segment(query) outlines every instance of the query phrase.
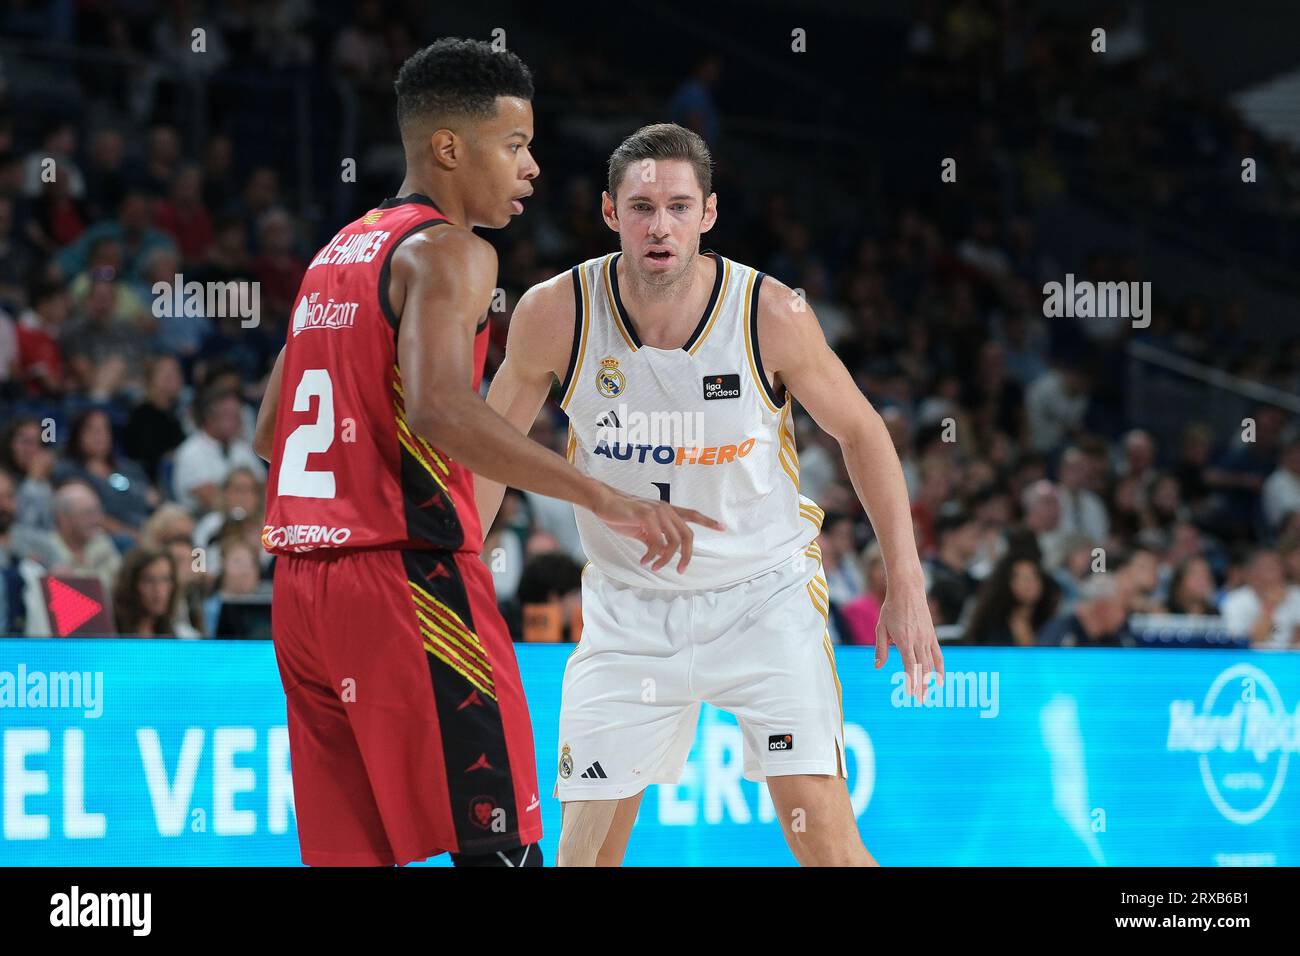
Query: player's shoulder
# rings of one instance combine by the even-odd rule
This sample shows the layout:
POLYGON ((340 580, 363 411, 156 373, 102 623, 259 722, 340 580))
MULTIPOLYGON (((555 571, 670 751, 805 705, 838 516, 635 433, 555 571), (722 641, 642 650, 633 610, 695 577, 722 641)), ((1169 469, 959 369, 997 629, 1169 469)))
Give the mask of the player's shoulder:
POLYGON ((403 262, 410 265, 460 273, 481 269, 491 269, 494 274, 497 266, 497 253, 492 244, 469 229, 444 221, 436 221, 407 238, 394 253, 394 263, 403 262))
POLYGON ((532 286, 522 295, 515 312, 524 316, 531 322, 538 322, 549 325, 572 319, 576 299, 573 279, 574 269, 568 269, 532 286))
POLYGON ((758 325, 765 333, 770 332, 780 333, 797 329, 809 322, 817 322, 802 290, 791 287, 779 279, 767 274, 759 273, 762 277, 756 293, 756 312, 758 325))

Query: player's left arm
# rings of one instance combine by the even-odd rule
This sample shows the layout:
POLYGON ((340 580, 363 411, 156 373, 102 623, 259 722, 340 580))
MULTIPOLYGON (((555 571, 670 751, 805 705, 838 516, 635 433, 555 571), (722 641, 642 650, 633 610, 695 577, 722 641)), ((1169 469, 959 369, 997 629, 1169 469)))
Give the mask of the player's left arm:
POLYGON ((268 379, 256 420, 254 439, 254 450, 261 459, 269 463, 274 443, 274 433, 284 356, 283 346, 276 359, 268 379))
POLYGON ((876 668, 884 666, 891 641, 899 646, 913 692, 919 696, 931 670, 943 681, 943 660, 931 618, 902 467, 884 423, 827 342, 812 308, 789 288, 768 276, 760 288, 758 307, 759 350, 764 368, 807 410, 819 427, 838 440, 852 484, 866 511, 881 546, 888 583, 877 632, 876 668))

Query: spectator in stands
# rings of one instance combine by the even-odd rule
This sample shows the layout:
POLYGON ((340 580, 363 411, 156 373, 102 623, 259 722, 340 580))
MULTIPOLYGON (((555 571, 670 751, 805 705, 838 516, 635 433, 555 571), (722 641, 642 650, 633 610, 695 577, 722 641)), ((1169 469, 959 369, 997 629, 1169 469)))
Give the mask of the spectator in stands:
POLYGON ((242 426, 242 404, 238 395, 231 391, 218 391, 207 395, 201 403, 199 429, 182 442, 175 453, 174 490, 178 501, 193 512, 210 511, 220 507, 221 486, 232 468, 245 466, 263 481, 266 470, 249 443, 240 437, 242 426))
POLYGON ((62 282, 38 276, 32 283, 28 296, 29 308, 20 315, 17 330, 18 357, 17 376, 30 397, 61 396, 65 389, 64 362, 59 340, 69 312, 69 299, 62 282))
POLYGON ((1111 529, 1121 544, 1134 540, 1141 532, 1155 526, 1156 520, 1150 507, 1147 493, 1143 487, 1141 477, 1130 475, 1119 478, 1114 484, 1110 503, 1111 519, 1111 529))
POLYGON ((1072 613, 1058 617, 1047 623, 1039 633, 1038 643, 1044 646, 1135 646, 1136 640, 1127 625, 1127 597, 1124 582, 1114 575, 1100 574, 1094 576, 1084 585, 1081 598, 1072 613))
POLYGON ((240 637, 245 635, 219 632, 218 626, 224 601, 233 597, 247 597, 264 591, 261 575, 259 553, 263 550, 253 546, 241 538, 233 536, 220 542, 220 548, 223 558, 220 569, 216 576, 215 592, 204 602, 205 625, 204 632, 207 636, 240 637))
POLYGON ((1101 498, 1087 487, 1088 463, 1079 447, 1069 446, 1062 452, 1058 466, 1058 478, 1057 489, 1061 507, 1061 529, 1068 533, 1081 536, 1098 545, 1105 544, 1109 535, 1109 521, 1105 505, 1101 498))
POLYGON ((1164 613, 1165 609, 1158 593, 1159 579, 1159 561, 1155 551, 1138 544, 1121 558, 1112 569, 1115 574, 1124 579, 1126 586, 1122 589, 1129 602, 1126 610, 1130 613, 1155 614, 1164 613))
POLYGON ((126 636, 196 638, 201 635, 189 623, 179 605, 176 567, 170 554, 146 548, 136 548, 129 552, 123 562, 112 592, 113 609, 118 632, 126 636))
POLYGON ((1170 473, 1157 473, 1151 488, 1149 499, 1151 519, 1154 527, 1164 533, 1169 533, 1176 524, 1189 518, 1191 514, 1190 510, 1183 502, 1181 489, 1177 479, 1170 473))
POLYGON ((280 204, 279 179, 276 170, 270 166, 263 165, 257 167, 251 171, 246 181, 236 210, 244 225, 246 237, 251 243, 257 239, 255 229, 262 215, 280 204))
POLYGON ((1006 545, 1004 533, 1013 520, 1012 500, 1008 491, 1001 485, 990 484, 975 492, 970 499, 970 508, 979 526, 979 542, 976 555, 970 566, 970 573, 978 582, 988 577, 997 561, 1003 555, 1006 545))
POLYGON ((1043 564, 1046 569, 1052 570, 1059 566, 1064 557, 1064 548, 1068 532, 1062 525, 1060 499, 1055 485, 1046 479, 1035 482, 1024 489, 1021 500, 1025 525, 1035 536, 1043 557, 1043 564))
POLYGON ((1156 477, 1156 448, 1154 440, 1149 433, 1141 429, 1133 429, 1126 433, 1122 440, 1122 458, 1115 468, 1116 475, 1120 478, 1134 478, 1143 492, 1150 493, 1156 477))
POLYGON ((149 362, 147 378, 147 389, 144 399, 133 408, 123 431, 123 446, 127 455, 139 463, 151 481, 161 484, 160 466, 163 458, 180 445, 185 436, 178 413, 179 397, 184 384, 180 364, 174 356, 158 355, 149 362))
POLYGON ((507 621, 512 624, 512 632, 522 641, 551 643, 577 640, 575 634, 580 620, 582 567, 566 554, 557 550, 533 556, 526 562, 521 576, 516 600, 505 607, 507 621))
POLYGON ((860 645, 874 645, 877 626, 886 591, 887 582, 882 551, 878 541, 874 539, 863 552, 862 558, 867 584, 865 591, 842 607, 841 614, 845 625, 842 635, 842 643, 860 645))
POLYGON ((149 317, 151 295, 147 287, 142 288, 124 281, 116 281, 121 274, 123 255, 121 243, 116 238, 105 236, 95 241, 89 250, 86 268, 74 277, 68 287, 74 312, 83 306, 90 293, 97 276, 102 278, 106 277, 113 282, 114 296, 111 312, 114 321, 128 325, 141 322, 149 317))
POLYGON ((54 531, 49 533, 56 557, 51 571, 74 576, 94 576, 101 580, 106 592, 111 589, 121 561, 121 555, 104 528, 104 511, 92 486, 73 479, 59 486, 53 497, 54 531))
POLYGON ((201 168, 195 164, 186 164, 171 183, 166 200, 158 203, 153 220, 158 228, 172 237, 185 264, 201 262, 207 254, 214 240, 215 231, 212 217, 204 204, 201 168))
POLYGON ((137 172, 136 179, 153 200, 160 200, 167 196, 176 177, 181 158, 181 142, 177 130, 171 125, 160 123, 150 128, 148 132, 146 157, 142 167, 137 172))
POLYGON ((978 645, 1000 645, 1035 646, 1039 631, 1051 618, 1058 602, 1059 588, 1033 557, 1021 550, 1011 550, 1000 560, 989 577, 981 586, 965 632, 965 642, 978 645))
POLYGON ((708 143, 715 146, 719 141, 721 126, 720 114, 713 91, 719 81, 722 69, 722 61, 719 56, 712 54, 701 59, 692 71, 690 76, 673 93, 668 105, 671 121, 697 132, 708 143))
MULTIPOLYGON (((208 139, 203 152, 202 167, 203 198, 207 209, 219 218, 228 214, 236 195, 236 184, 234 175, 233 146, 230 136, 219 132, 208 139)), ((219 225, 215 231, 220 232, 219 225)))
POLYGON ((10 420, 0 435, 0 467, 17 482, 17 523, 38 530, 47 530, 53 528, 52 496, 53 492, 50 478, 57 461, 54 452, 44 440, 46 436, 41 422, 31 417, 19 416, 10 420))
POLYGON ((1194 615, 1217 615, 1216 586, 1209 562, 1202 556, 1194 556, 1184 560, 1177 565, 1172 578, 1169 591, 1168 609, 1171 614, 1194 615))
POLYGON ((1289 513, 1300 510, 1300 437, 1295 437, 1284 446, 1277 469, 1265 480, 1262 490, 1262 508, 1269 530, 1276 533, 1289 513))
POLYGON ((142 469, 133 461, 116 453, 113 446, 112 426, 107 414, 102 408, 90 408, 75 417, 70 427, 67 449, 63 460, 55 467, 53 478, 57 485, 70 478, 82 481, 96 492, 105 512, 104 527, 116 539, 134 540, 140 527, 161 500, 142 469))
POLYGON ((23 194, 31 199, 39 196, 52 175, 57 179, 67 181, 69 195, 79 200, 85 193, 85 179, 75 160, 77 141, 76 125, 66 119, 58 118, 49 123, 42 139, 41 147, 28 154, 24 162, 23 175, 23 194))
POLYGON ((1225 534, 1244 540, 1252 539, 1264 483, 1277 468, 1284 418, 1280 410, 1272 406, 1260 406, 1255 409, 1250 423, 1239 436, 1235 436, 1206 473, 1206 483, 1219 496, 1219 515, 1225 534))
POLYGON ((56 258, 63 276, 75 275, 84 269, 92 246, 103 237, 116 238, 123 247, 123 275, 130 280, 141 276, 146 255, 155 247, 173 244, 170 237, 151 225, 150 199, 145 192, 133 187, 123 197, 119 205, 117 219, 99 222, 86 230, 75 242, 61 251, 56 258))
POLYGON ((261 283, 260 304, 272 321, 282 322, 291 314, 307 263, 294 252, 297 241, 292 217, 280 206, 265 211, 258 220, 259 253, 252 263, 253 275, 261 283))
POLYGON ((13 201, 9 196, 0 195, 0 304, 5 304, 17 312, 25 298, 25 286, 35 264, 32 252, 17 227, 13 201))
POLYGON ((1245 584, 1231 591, 1223 597, 1219 607, 1229 632, 1247 635, 1253 647, 1281 648, 1300 647, 1300 586, 1287 583, 1282 562, 1277 552, 1268 548, 1257 548, 1252 552, 1246 569, 1245 584))
POLYGON ((967 604, 976 592, 977 583, 968 570, 977 553, 980 542, 980 525, 970 513, 958 506, 947 506, 941 510, 935 527, 938 544, 934 557, 923 562, 932 619, 935 625, 954 625, 960 623, 967 604))
POLYGON ((935 521, 940 508, 951 496, 953 489, 953 468, 948 460, 934 455, 923 459, 920 466, 920 486, 918 494, 912 498, 911 512, 915 526, 919 529, 918 549, 921 557, 932 555, 936 546, 935 521))
POLYGON ((75 307, 61 336, 61 347, 75 387, 97 401, 108 401, 129 385, 137 382, 147 354, 145 328, 153 324, 152 316, 137 315, 134 320, 121 321, 115 314, 117 298, 117 276, 110 268, 95 272, 86 300, 75 307))
POLYGON ((1174 473, 1178 480, 1182 497, 1195 511, 1199 509, 1211 491, 1205 481, 1205 473, 1209 466, 1213 449, 1213 433, 1206 424, 1198 422, 1187 426, 1182 430, 1179 458, 1174 467, 1174 473))
POLYGON ((1004 349, 997 341, 989 340, 981 346, 978 363, 974 377, 969 381, 964 405, 974 411, 974 422, 981 430, 1002 432, 1018 440, 1024 433, 1025 394, 1018 382, 1007 373, 1004 349))
POLYGON ((8 472, 0 469, 0 636, 22 635, 26 620, 25 581, 21 569, 22 562, 31 561, 43 568, 52 567, 59 558, 48 536, 34 529, 17 524, 17 496, 15 482, 8 472))
MULTIPOLYGON (((204 302, 196 308, 193 299, 186 299, 179 313, 174 307, 163 309, 153 324, 153 346, 156 351, 190 360, 198 356, 204 338, 212 333, 213 326, 206 314, 206 296, 204 302)), ((193 280, 180 272, 181 266, 177 251, 171 247, 159 247, 146 255, 141 291, 149 297, 151 315, 162 297, 172 302, 173 290, 179 280, 184 286, 193 280)))
MULTIPOLYGON (((232 468, 221 487, 221 506, 200 518, 194 528, 193 543, 196 547, 208 549, 208 570, 210 574, 219 573, 222 567, 220 547, 213 547, 224 534, 224 529, 237 522, 250 522, 257 530, 259 538, 264 516, 264 488, 259 476, 245 466, 232 468)), ((272 556, 262 549, 260 567, 268 566, 272 556)))
POLYGON ((201 627, 203 620, 203 602, 210 592, 210 577, 207 572, 207 553, 195 548, 192 543, 196 521, 187 510, 173 502, 166 502, 159 507, 140 530, 139 547, 168 552, 171 556, 177 572, 181 606, 187 620, 196 628, 201 627))
POLYGON ((1057 613, 1062 614, 1069 613, 1081 596, 1083 584, 1091 577, 1093 571, 1094 551, 1099 545, 1086 536, 1074 534, 1067 537, 1063 545, 1064 556, 1060 566, 1052 572, 1052 576, 1061 589, 1061 595, 1057 613))
POLYGON ((31 246, 45 256, 52 254, 62 247, 78 240, 85 232, 88 220, 83 204, 70 194, 70 184, 67 177, 51 179, 44 183, 40 195, 33 200, 25 215, 25 234, 31 246))
POLYGON ((89 162, 85 173, 87 182, 86 209, 93 222, 110 218, 119 205, 128 188, 124 168, 125 151, 123 134, 114 128, 100 129, 92 138, 89 162))
POLYGON ((1031 383, 1025 393, 1025 411, 1029 446, 1036 451, 1046 454, 1054 451, 1078 432, 1088 411, 1090 399, 1086 376, 1076 368, 1054 360, 1052 369, 1031 383))

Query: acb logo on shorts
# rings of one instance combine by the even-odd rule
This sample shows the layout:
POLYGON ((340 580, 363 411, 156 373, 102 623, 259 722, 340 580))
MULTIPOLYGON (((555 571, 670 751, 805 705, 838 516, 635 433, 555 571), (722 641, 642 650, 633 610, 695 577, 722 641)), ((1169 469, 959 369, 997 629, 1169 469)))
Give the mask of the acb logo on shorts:
POLYGON ((793 739, 791 734, 778 735, 769 735, 768 746, 769 751, 791 751, 793 748, 793 739))
POLYGON ((602 361, 601 367, 598 371, 596 386, 600 394, 609 398, 617 397, 624 392, 626 385, 626 380, 622 371, 618 367, 619 363, 616 358, 608 357, 602 361))
POLYGON ((559 773, 562 778, 567 779, 571 777, 574 766, 570 751, 570 746, 566 744, 562 746, 562 751, 559 763, 559 773))

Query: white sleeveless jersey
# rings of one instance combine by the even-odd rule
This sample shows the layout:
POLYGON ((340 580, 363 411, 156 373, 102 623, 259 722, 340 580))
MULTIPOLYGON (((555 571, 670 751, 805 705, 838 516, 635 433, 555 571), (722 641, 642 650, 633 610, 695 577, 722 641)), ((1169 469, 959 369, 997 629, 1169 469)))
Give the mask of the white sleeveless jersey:
POLYGON ((702 512, 724 523, 725 533, 694 524, 694 555, 684 574, 676 573, 676 558, 656 573, 640 563, 645 545, 613 531, 586 509, 575 508, 579 531, 588 558, 607 578, 636 588, 715 589, 744 581, 776 566, 807 547, 818 532, 823 514, 816 504, 798 494, 799 468, 791 417, 792 400, 775 395, 763 372, 757 336, 757 304, 763 273, 710 252, 718 270, 708 305, 685 346, 669 350, 642 345, 620 299, 615 266, 621 252, 587 261, 571 270, 576 304, 574 345, 563 385, 562 406, 570 418, 567 456, 581 471, 629 494, 657 498, 702 512))

